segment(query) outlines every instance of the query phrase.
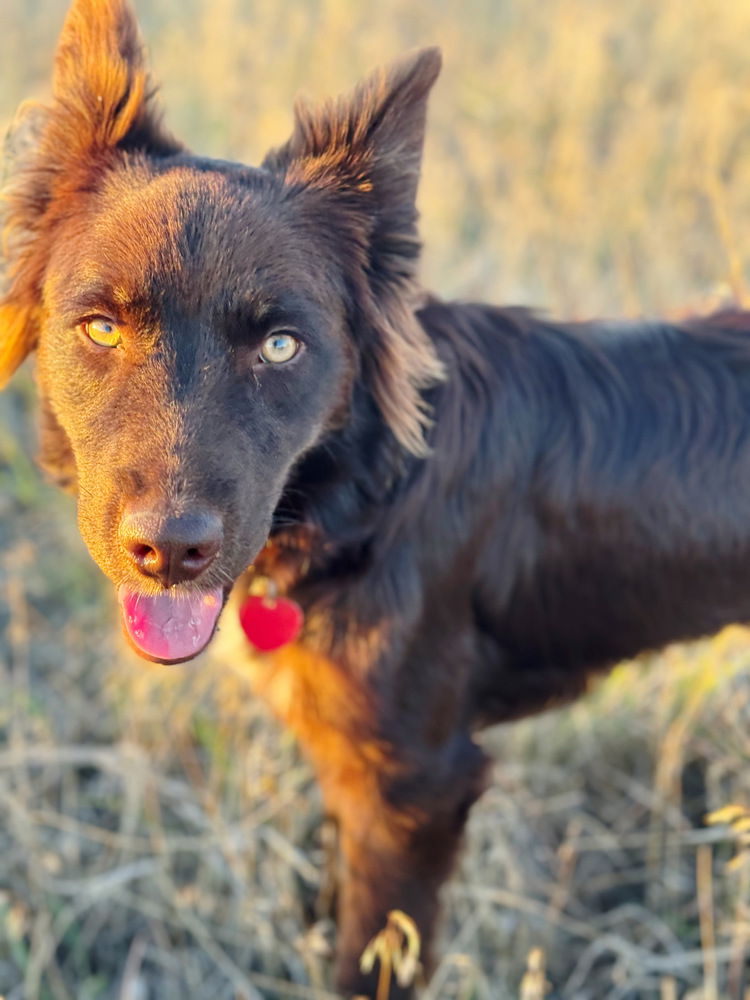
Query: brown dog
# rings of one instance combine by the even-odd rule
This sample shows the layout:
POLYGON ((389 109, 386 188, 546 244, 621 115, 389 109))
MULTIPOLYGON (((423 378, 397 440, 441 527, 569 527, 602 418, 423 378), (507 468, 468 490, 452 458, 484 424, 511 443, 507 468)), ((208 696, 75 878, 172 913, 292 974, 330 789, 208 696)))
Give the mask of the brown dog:
MULTIPOLYGON (((621 328, 548 324, 524 312, 439 303, 420 292, 415 202, 428 92, 439 71, 439 53, 428 49, 369 79, 350 97, 315 111, 299 110, 292 139, 255 168, 194 157, 164 131, 153 107, 133 19, 123 0, 75 0, 55 60, 54 101, 36 114, 36 143, 13 177, 7 219, 9 286, 0 306, 0 376, 5 380, 34 348, 42 403, 42 463, 61 485, 77 492, 81 531, 95 559, 117 588, 126 635, 142 656, 169 663, 189 659, 207 646, 231 589, 247 570, 299 601, 307 616, 300 640, 262 658, 259 689, 307 748, 340 831, 344 868, 340 896, 338 983, 347 992, 373 994, 375 979, 358 968, 361 952, 395 907, 412 916, 427 947, 436 915, 438 890, 451 868, 469 808, 482 789, 486 760, 471 737, 478 726, 527 714, 578 695, 589 675, 641 650, 750 618, 750 319, 737 313, 686 325, 621 328)), ((411 992, 393 984, 391 998, 411 992)))

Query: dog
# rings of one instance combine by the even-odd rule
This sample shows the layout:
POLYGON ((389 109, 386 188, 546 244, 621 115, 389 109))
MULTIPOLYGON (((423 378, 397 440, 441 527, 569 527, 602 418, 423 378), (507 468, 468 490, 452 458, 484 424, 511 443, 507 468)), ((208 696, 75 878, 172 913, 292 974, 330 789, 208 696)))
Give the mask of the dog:
MULTIPOLYGON (((360 969, 362 951, 396 908, 419 929, 426 971, 441 886, 451 871, 469 810, 486 785, 487 760, 474 738, 478 729, 566 703, 583 692, 591 678, 627 657, 750 618, 750 316, 732 310, 678 324, 556 324, 524 310, 442 302, 420 288, 416 199, 428 94, 441 66, 437 49, 422 50, 365 80, 352 94, 319 108, 298 107, 292 137, 255 168, 194 156, 162 127, 141 53, 136 22, 125 0, 73 0, 56 54, 53 101, 34 113, 33 141, 10 177, 5 218, 7 290, 0 304, 0 376, 4 382, 34 350, 41 406, 40 462, 56 482, 77 495, 80 529, 93 557, 117 590, 125 634, 141 656, 163 662, 187 661, 208 646, 220 616, 240 612, 249 587, 260 585, 270 603, 295 600, 305 615, 295 640, 258 656, 258 692, 296 734, 318 774, 327 809, 339 826, 341 855, 336 982, 343 993, 373 996, 378 972, 360 969)), ((392 982, 390 1000, 411 996, 411 984, 392 982)))

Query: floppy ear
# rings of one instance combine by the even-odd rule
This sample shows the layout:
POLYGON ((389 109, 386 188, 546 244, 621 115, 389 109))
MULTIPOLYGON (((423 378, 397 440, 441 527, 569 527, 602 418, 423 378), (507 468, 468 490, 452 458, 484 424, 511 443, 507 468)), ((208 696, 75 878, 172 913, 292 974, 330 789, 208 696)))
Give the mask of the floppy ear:
POLYGON ((144 67, 136 22, 126 0, 74 0, 64 25, 55 60, 52 104, 23 109, 34 133, 27 149, 19 153, 4 198, 3 247, 9 291, 0 301, 0 387, 36 344, 42 282, 55 227, 74 206, 76 197, 95 186, 97 177, 114 158, 139 149, 154 157, 173 154, 182 148, 161 129, 159 116, 153 108, 148 77, 144 67))
POLYGON ((420 247, 415 203, 421 164, 428 94, 442 66, 439 49, 427 48, 371 76, 350 95, 314 110, 299 104, 295 110, 295 127, 290 141, 267 156, 263 166, 283 175, 288 188, 318 192, 320 225, 334 228, 340 238, 341 256, 350 268, 348 276, 356 311, 353 322, 363 362, 363 372, 381 412, 399 442, 412 453, 425 454, 424 432, 428 420, 420 390, 444 377, 432 343, 414 314, 420 300, 416 277, 420 247))

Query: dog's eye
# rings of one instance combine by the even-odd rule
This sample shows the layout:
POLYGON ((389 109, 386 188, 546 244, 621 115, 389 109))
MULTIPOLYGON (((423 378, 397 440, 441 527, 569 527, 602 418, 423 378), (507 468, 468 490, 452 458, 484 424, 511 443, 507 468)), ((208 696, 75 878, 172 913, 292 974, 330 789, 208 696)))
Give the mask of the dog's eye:
POLYGON ((91 341, 99 346, 110 348, 116 347, 121 343, 122 339, 120 329, 117 324, 101 318, 88 321, 82 324, 84 331, 91 341))
POLYGON ((300 342, 292 333, 285 331, 277 331, 266 338, 261 347, 260 354, 260 360, 265 363, 276 364, 282 364, 291 360, 298 352, 300 348, 300 342))

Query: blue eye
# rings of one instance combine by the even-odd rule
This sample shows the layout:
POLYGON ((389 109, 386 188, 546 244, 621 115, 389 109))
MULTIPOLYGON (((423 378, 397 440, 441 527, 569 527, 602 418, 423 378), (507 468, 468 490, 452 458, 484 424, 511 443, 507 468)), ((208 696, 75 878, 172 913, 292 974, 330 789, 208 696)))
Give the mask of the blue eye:
POLYGON ((263 363, 274 364, 282 364, 291 360, 299 351, 301 343, 294 335, 286 331, 277 331, 266 338, 261 347, 260 354, 260 359, 263 363))

